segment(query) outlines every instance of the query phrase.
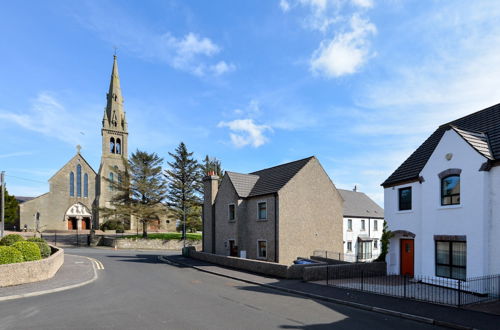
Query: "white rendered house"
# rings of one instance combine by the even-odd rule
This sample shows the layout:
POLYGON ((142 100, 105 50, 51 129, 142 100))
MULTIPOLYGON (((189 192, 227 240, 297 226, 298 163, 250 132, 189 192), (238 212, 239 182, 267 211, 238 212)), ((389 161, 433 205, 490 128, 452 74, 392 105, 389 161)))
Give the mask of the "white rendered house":
POLYGON ((389 229, 394 233, 386 259, 389 273, 445 278, 449 277, 450 281, 500 273, 500 259, 498 255, 500 248, 500 165, 500 104, 440 126, 383 184, 384 190, 384 210, 389 229))
POLYGON ((354 191, 338 189, 343 201, 343 239, 344 247, 342 260, 352 262, 360 261, 365 262, 372 261, 379 257, 381 250, 381 244, 380 240, 382 235, 384 220, 384 210, 365 194, 357 191, 355 187, 354 191))

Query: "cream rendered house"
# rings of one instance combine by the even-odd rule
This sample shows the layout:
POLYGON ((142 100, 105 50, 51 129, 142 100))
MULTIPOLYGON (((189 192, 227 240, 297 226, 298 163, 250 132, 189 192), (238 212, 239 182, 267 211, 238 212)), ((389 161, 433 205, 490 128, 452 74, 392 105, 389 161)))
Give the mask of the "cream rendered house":
POLYGON ((203 243, 203 252, 276 262, 283 264, 292 264, 297 257, 310 257, 315 250, 333 250, 340 251, 342 247, 342 198, 315 156, 247 174, 226 172, 218 186, 219 177, 211 175, 204 178, 203 243))

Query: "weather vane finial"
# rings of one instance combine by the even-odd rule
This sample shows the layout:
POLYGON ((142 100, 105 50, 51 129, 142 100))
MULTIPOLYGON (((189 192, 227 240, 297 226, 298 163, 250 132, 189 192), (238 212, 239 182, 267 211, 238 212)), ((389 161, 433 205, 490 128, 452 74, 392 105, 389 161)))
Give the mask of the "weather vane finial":
POLYGON ((77 152, 78 153, 80 153, 82 147, 79 145, 76 146, 77 152))

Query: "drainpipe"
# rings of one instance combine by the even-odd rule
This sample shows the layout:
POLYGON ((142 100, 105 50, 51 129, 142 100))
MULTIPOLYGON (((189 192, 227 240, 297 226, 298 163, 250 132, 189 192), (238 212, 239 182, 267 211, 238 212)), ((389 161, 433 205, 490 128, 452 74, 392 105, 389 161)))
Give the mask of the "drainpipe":
POLYGON ((275 231, 274 229, 275 237, 275 262, 278 263, 279 261, 279 253, 278 246, 279 248, 278 239, 278 213, 277 206, 278 194, 276 193, 274 193, 274 213, 275 231))

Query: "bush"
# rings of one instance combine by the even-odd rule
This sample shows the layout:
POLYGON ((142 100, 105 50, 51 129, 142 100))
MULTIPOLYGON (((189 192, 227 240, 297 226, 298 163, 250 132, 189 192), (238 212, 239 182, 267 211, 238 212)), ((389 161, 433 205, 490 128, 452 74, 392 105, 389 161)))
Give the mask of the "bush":
POLYGON ((37 244, 40 250, 42 258, 46 258, 50 256, 51 254, 51 249, 44 239, 35 237, 33 237, 26 240, 29 242, 33 242, 37 244))
POLYGON ((13 247, 9 246, 0 246, 0 264, 4 264, 19 263, 24 261, 24 259, 22 253, 18 250, 13 247))
POLYGON ((24 237, 18 234, 11 234, 4 236, 0 241, 0 245, 6 246, 10 246, 17 242, 22 241, 24 241, 24 237))
POLYGON ((20 251, 24 259, 24 261, 31 261, 38 260, 42 259, 40 249, 36 242, 31 242, 25 241, 21 241, 13 244, 12 247, 13 247, 20 251))
POLYGON ((125 229, 126 229, 124 224, 122 221, 114 220, 109 220, 100 225, 100 229, 104 231, 105 230, 116 230, 117 233, 123 233, 125 229))

